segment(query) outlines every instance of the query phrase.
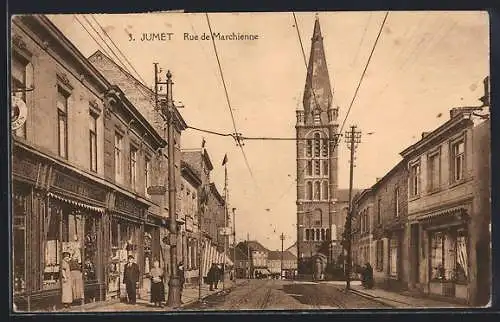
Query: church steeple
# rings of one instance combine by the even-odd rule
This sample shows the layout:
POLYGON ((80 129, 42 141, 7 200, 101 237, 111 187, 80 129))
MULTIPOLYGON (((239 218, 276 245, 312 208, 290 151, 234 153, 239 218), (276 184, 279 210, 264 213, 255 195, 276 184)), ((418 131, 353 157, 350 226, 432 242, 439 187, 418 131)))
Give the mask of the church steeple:
POLYGON ((332 103, 333 97, 325 54, 322 35, 318 16, 316 16, 313 34, 309 61, 303 99, 303 103, 305 118, 305 123, 320 123, 325 125, 333 121, 334 114, 329 111, 332 107, 332 103))

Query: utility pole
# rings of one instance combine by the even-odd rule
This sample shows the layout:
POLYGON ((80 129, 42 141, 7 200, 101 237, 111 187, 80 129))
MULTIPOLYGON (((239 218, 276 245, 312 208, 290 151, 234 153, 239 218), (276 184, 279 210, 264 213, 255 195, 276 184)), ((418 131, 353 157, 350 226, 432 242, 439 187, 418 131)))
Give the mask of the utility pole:
MULTIPOLYGON (((203 178, 200 178, 202 183, 201 188, 201 195, 199 193, 200 200, 199 204, 200 208, 198 212, 198 228, 199 232, 198 243, 198 268, 199 272, 198 279, 199 277, 198 284, 198 298, 201 303, 202 299, 202 295, 203 273, 203 238, 202 221, 202 217, 204 217, 206 203, 207 201, 205 187, 203 178)), ((205 146, 205 139, 203 138, 202 142, 200 162, 200 168, 202 174, 203 172, 203 158, 205 146)))
POLYGON ((227 242, 227 236, 228 238, 227 230, 228 222, 227 224, 228 214, 228 208, 227 204, 228 196, 228 185, 227 180, 228 182, 227 169, 227 155, 226 155, 223 162, 224 167, 225 171, 225 185, 224 192, 225 190, 224 196, 225 200, 224 201, 225 205, 224 210, 224 228, 223 232, 224 244, 223 267, 222 282, 222 287, 223 291, 225 290, 225 286, 226 266, 227 242))
POLYGON ((280 236, 281 242, 281 264, 280 275, 280 279, 282 279, 283 275, 283 259, 284 245, 284 241, 285 237, 283 232, 280 236))
POLYGON ((247 274, 247 278, 250 279, 251 273, 251 261, 250 256, 249 239, 249 233, 247 233, 247 263, 248 269, 247 274))
MULTIPOLYGON (((169 70, 166 75, 167 79, 166 83, 155 81, 156 96, 158 96, 157 91, 158 84, 167 84, 166 104, 162 104, 162 113, 167 116, 168 138, 168 178, 169 216, 170 248, 170 258, 171 272, 168 284, 169 288, 168 293, 167 306, 176 308, 180 306, 181 302, 180 282, 177 270, 177 242, 178 234, 177 229, 176 206, 175 164, 175 148, 173 116, 174 110, 174 105, 172 91, 172 75, 169 70)), ((157 72, 157 66, 155 63, 155 72, 157 72)))
POLYGON ((236 280, 236 242, 235 225, 235 212, 236 208, 232 208, 233 216, 233 279, 236 280))
POLYGON ((345 133, 346 144, 347 143, 350 150, 350 173, 349 196, 349 207, 347 216, 346 221, 346 230, 347 230, 345 234, 347 250, 346 273, 346 293, 350 288, 351 267, 352 263, 352 226, 351 228, 352 220, 352 213, 353 209, 352 200, 353 173, 355 155, 355 150, 361 138, 361 132, 356 130, 357 126, 353 125, 350 130, 345 133))

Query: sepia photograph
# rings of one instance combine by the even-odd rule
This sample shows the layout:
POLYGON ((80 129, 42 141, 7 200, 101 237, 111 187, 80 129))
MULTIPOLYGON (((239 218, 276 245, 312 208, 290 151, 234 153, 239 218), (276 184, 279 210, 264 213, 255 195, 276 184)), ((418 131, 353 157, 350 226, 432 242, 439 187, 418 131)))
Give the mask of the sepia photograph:
POLYGON ((143 13, 114 14, 94 13, 12 15, 10 22, 10 172, 10 306, 13 313, 151 312, 155 313, 227 311, 324 311, 374 309, 382 310, 491 307, 492 291, 491 228, 490 23, 487 11, 363 11, 186 13, 180 10, 143 13))

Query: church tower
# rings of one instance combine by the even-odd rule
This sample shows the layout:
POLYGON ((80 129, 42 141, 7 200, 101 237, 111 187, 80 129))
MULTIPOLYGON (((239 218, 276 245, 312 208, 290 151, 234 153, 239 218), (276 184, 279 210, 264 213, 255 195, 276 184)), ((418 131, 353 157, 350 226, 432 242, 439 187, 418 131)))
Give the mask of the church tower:
POLYGON ((333 94, 327 66, 319 19, 316 15, 308 66, 302 106, 296 111, 297 185, 297 251, 299 274, 310 274, 313 266, 311 259, 315 257, 322 259, 322 265, 324 270, 327 261, 331 262, 333 255, 333 240, 337 239, 336 234, 337 229, 334 225, 335 207, 335 200, 338 178, 337 172, 338 154, 335 142, 338 130, 338 109, 333 102, 333 94))

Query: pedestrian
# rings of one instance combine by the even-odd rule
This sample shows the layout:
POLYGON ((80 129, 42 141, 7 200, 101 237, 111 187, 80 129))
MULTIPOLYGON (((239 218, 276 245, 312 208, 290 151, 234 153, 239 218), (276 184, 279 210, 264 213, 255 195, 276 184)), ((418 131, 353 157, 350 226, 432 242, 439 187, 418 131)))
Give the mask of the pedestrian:
POLYGON ((208 282, 210 286, 209 287, 210 291, 213 291, 214 287, 217 288, 218 278, 219 273, 218 272, 218 268, 216 264, 214 263, 212 263, 212 265, 208 272, 207 277, 207 282, 208 282))
POLYGON ((373 269, 371 265, 367 262, 365 265, 365 268, 363 274, 363 286, 369 289, 373 288, 373 269))
POLYGON ((154 260, 153 267, 150 271, 151 285, 151 302, 156 306, 163 307, 162 302, 165 301, 164 273, 163 269, 160 268, 160 264, 158 260, 154 260))
POLYGON ((134 256, 129 254, 128 258, 128 262, 125 267, 124 272, 123 282, 126 286, 127 295, 129 304, 136 304, 136 291, 138 286, 139 276, 139 269, 138 265, 134 261, 134 256))
POLYGON ((70 265, 69 263, 72 255, 68 252, 63 252, 63 260, 61 264, 62 286, 62 303, 66 309, 69 307, 73 301, 72 286, 72 281, 70 265))
POLYGON ((178 277, 179 275, 180 290, 181 304, 183 304, 182 297, 183 287, 184 289, 185 278, 184 271, 183 262, 182 262, 178 264, 177 271, 178 277))
MULTIPOLYGON (((223 264, 219 264, 218 268, 219 270, 218 282, 219 282, 223 283, 224 277, 225 271, 224 273, 224 268, 223 264)), ((217 283, 216 285, 216 290, 217 288, 217 283)))
POLYGON ((79 250, 73 252, 71 260, 69 261, 72 283, 73 301, 78 300, 83 301, 84 296, 83 281, 82 266, 81 261, 80 254, 79 250))

